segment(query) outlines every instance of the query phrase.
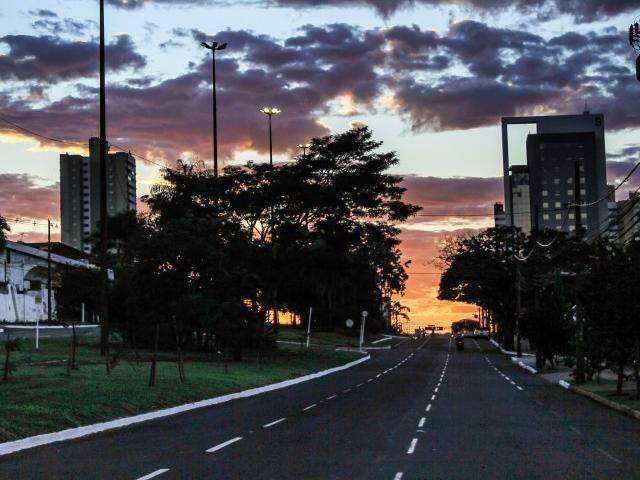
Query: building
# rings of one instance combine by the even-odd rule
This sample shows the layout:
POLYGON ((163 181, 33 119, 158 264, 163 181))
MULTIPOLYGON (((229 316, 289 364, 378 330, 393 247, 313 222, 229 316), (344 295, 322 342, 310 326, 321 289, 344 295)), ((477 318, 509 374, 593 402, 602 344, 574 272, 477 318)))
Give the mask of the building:
POLYGON ((509 177, 511 201, 512 209, 511 213, 510 224, 520 229, 523 233, 528 234, 531 232, 532 224, 530 199, 529 171, 528 166, 520 165, 516 165, 509 168, 510 173, 509 177))
MULTIPOLYGON (((47 252, 35 247, 19 242, 6 241, 5 249, 0 249, 0 322, 16 323, 43 321, 48 320, 48 256, 47 252)), ((66 266, 82 268, 98 268, 86 262, 51 253, 51 265, 53 273, 62 266, 66 266)), ((56 319, 56 297, 55 293, 58 285, 57 275, 53 275, 52 282, 52 318, 56 319)))
POLYGON ((494 220, 496 228, 506 226, 507 222, 506 221, 506 216, 504 210, 504 205, 501 203, 494 203, 494 220))
MULTIPOLYGON (((100 220, 100 139, 92 138, 89 142, 89 157, 65 154, 60 156, 60 193, 62 242, 70 246, 88 253, 91 249, 91 236, 98 232, 100 220)), ((109 217, 130 211, 136 211, 136 166, 134 157, 129 153, 120 152, 107 155, 107 209, 109 217)))
POLYGON ((618 244, 622 247, 626 246, 632 241, 640 238, 640 193, 630 191, 628 200, 617 202, 617 212, 615 226, 616 237, 618 244))
MULTIPOLYGON (((579 190, 581 203, 594 202, 607 195, 604 126, 603 114, 592 114, 586 112, 581 115, 542 116, 522 117, 506 117, 502 119, 503 165, 506 219, 511 226, 519 222, 524 231, 526 224, 525 216, 516 211, 515 202, 522 203, 526 190, 524 183, 524 172, 518 168, 520 181, 516 181, 510 161, 508 141, 508 125, 535 125, 537 133, 527 136, 527 162, 529 186, 529 228, 550 228, 569 232, 575 230, 576 220, 574 211, 567 211, 566 206, 574 201, 575 189, 576 161, 579 172, 579 190), (521 194, 514 196, 514 191, 521 194)), ((591 207, 583 208, 580 213, 580 223, 587 231, 597 233, 602 223, 607 222, 609 211, 607 202, 602 201, 591 207)))

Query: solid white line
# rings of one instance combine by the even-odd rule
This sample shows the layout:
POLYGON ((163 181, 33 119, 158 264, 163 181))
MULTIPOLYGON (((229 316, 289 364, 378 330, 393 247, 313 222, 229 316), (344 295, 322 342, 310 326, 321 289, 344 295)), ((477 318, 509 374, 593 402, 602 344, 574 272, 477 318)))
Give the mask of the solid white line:
POLYGON ((426 410, 428 413, 431 409, 431 404, 428 404, 426 408, 426 410))
POLYGON ((149 474, 139 478, 136 480, 148 480, 169 471, 169 469, 159 469, 149 474))
POLYGON ((307 375, 259 387, 204 400, 110 421, 29 437, 23 439, 0 444, 0 456, 40 446, 68 440, 80 438, 102 432, 121 428, 202 408, 220 404, 242 398, 247 398, 268 392, 285 388, 319 378, 353 367, 371 359, 370 355, 343 365, 307 375))
POLYGON ((307 411, 311 409, 312 409, 318 405, 316 404, 312 404, 308 406, 304 408, 303 407, 303 411, 307 411))
POLYGON ((262 426, 264 427, 262 428, 268 428, 275 425, 280 423, 286 420, 286 416, 282 418, 266 424, 262 426))
POLYGON ((212 453, 220 450, 236 442, 240 441, 244 437, 236 437, 232 439, 215 446, 210 448, 211 449, 206 450, 206 453, 212 453))
POLYGON ((413 438, 407 451, 407 454, 413 454, 417 445, 418 441, 418 438, 413 438))
POLYGON ((394 480, 402 480, 403 477, 403 473, 401 472, 397 472, 394 478, 394 480))
POLYGON ((610 454, 608 452, 601 448, 596 449, 605 456, 611 460, 617 463, 622 463, 622 461, 610 454))
POLYGON ((426 419, 425 417, 422 417, 419 422, 418 427, 421 428, 424 426, 426 419))
POLYGON ((337 396, 337 394, 333 394, 335 395, 332 395, 326 398, 326 400, 330 400, 336 398, 337 396))

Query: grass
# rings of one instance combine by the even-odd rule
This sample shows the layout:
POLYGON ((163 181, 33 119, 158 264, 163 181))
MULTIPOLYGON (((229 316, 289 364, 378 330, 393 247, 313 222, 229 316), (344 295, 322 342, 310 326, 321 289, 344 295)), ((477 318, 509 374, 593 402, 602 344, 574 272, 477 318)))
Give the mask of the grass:
POLYGON ((42 341, 40 350, 35 352, 32 341, 22 341, 21 351, 13 353, 12 359, 18 368, 7 383, 0 382, 0 442, 9 441, 28 436, 99 422, 187 403, 280 381, 343 364, 361 357, 355 353, 313 349, 300 351, 296 348, 282 348, 259 363, 255 357, 248 357, 245 361, 224 363, 203 358, 194 359, 186 364, 187 383, 179 383, 177 366, 170 353, 165 353, 158 365, 156 387, 148 387, 149 363, 122 360, 113 369, 110 375, 106 374, 105 366, 98 353, 97 338, 85 336, 79 349, 80 369, 67 375, 65 362, 68 355, 69 339, 46 339, 42 341))
MULTIPOLYGON (((326 332, 314 331, 311 332, 310 344, 318 346, 330 346, 334 347, 341 346, 357 346, 359 343, 359 331, 357 328, 347 331, 326 332)), ((288 326, 279 326, 278 340, 285 341, 304 342, 306 338, 306 333, 305 329, 288 326)), ((382 337, 373 335, 365 335, 365 344, 382 337)))
POLYGON ((625 382, 623 386, 623 395, 620 396, 616 395, 616 380, 601 380, 599 384, 594 381, 588 382, 578 387, 596 394, 608 400, 631 408, 640 411, 640 400, 634 398, 635 394, 635 382, 625 382))

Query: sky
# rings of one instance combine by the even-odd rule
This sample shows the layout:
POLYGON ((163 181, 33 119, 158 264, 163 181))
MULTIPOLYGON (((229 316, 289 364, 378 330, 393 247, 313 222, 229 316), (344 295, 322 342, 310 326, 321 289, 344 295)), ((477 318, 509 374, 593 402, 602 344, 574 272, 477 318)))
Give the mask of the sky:
MULTIPOLYGON (((533 114, 577 114, 586 109, 605 115, 609 183, 621 179, 638 158, 640 118, 637 106, 640 90, 633 67, 636 55, 627 42, 627 28, 640 10, 639 0, 106 0, 108 131, 109 141, 153 162, 138 161, 138 192, 143 196, 158 178, 160 165, 172 165, 177 158, 211 161, 210 53, 198 46, 201 40, 227 42, 230 46, 217 57, 220 153, 225 164, 268 160, 266 120, 257 108, 264 105, 278 106, 283 113, 274 119, 275 161, 288 161, 296 152, 296 145, 317 136, 344 131, 356 122, 368 124, 385 149, 396 151, 400 161, 392 172, 405 176, 406 200, 424 207, 423 214, 402 226, 403 254, 411 263, 407 290, 402 302, 412 309, 409 329, 426 324, 446 325, 474 314, 474 306, 437 301, 438 271, 433 261, 444 238, 465 235, 494 224, 491 216, 461 216, 491 214, 494 201, 502 201, 500 117, 533 114)), ((42 239, 47 218, 59 219, 59 153, 83 151, 82 143, 98 133, 97 68, 98 4, 96 0, 4 0, 0 16, 0 213, 12 221, 12 239, 42 239), (65 140, 68 144, 46 140, 34 134, 65 140), (32 132, 18 131, 7 120, 32 132)), ((510 131, 510 149, 515 163, 524 161, 524 144, 529 126, 510 131)))

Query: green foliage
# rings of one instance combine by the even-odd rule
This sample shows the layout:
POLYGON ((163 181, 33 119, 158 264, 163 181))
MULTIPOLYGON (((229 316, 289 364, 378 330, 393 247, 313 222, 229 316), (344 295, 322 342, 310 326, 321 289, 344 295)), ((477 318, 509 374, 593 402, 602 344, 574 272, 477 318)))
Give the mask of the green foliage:
POLYGON ((5 218, 1 215, 0 216, 0 249, 4 248, 6 239, 6 232, 10 232, 10 228, 5 218))

